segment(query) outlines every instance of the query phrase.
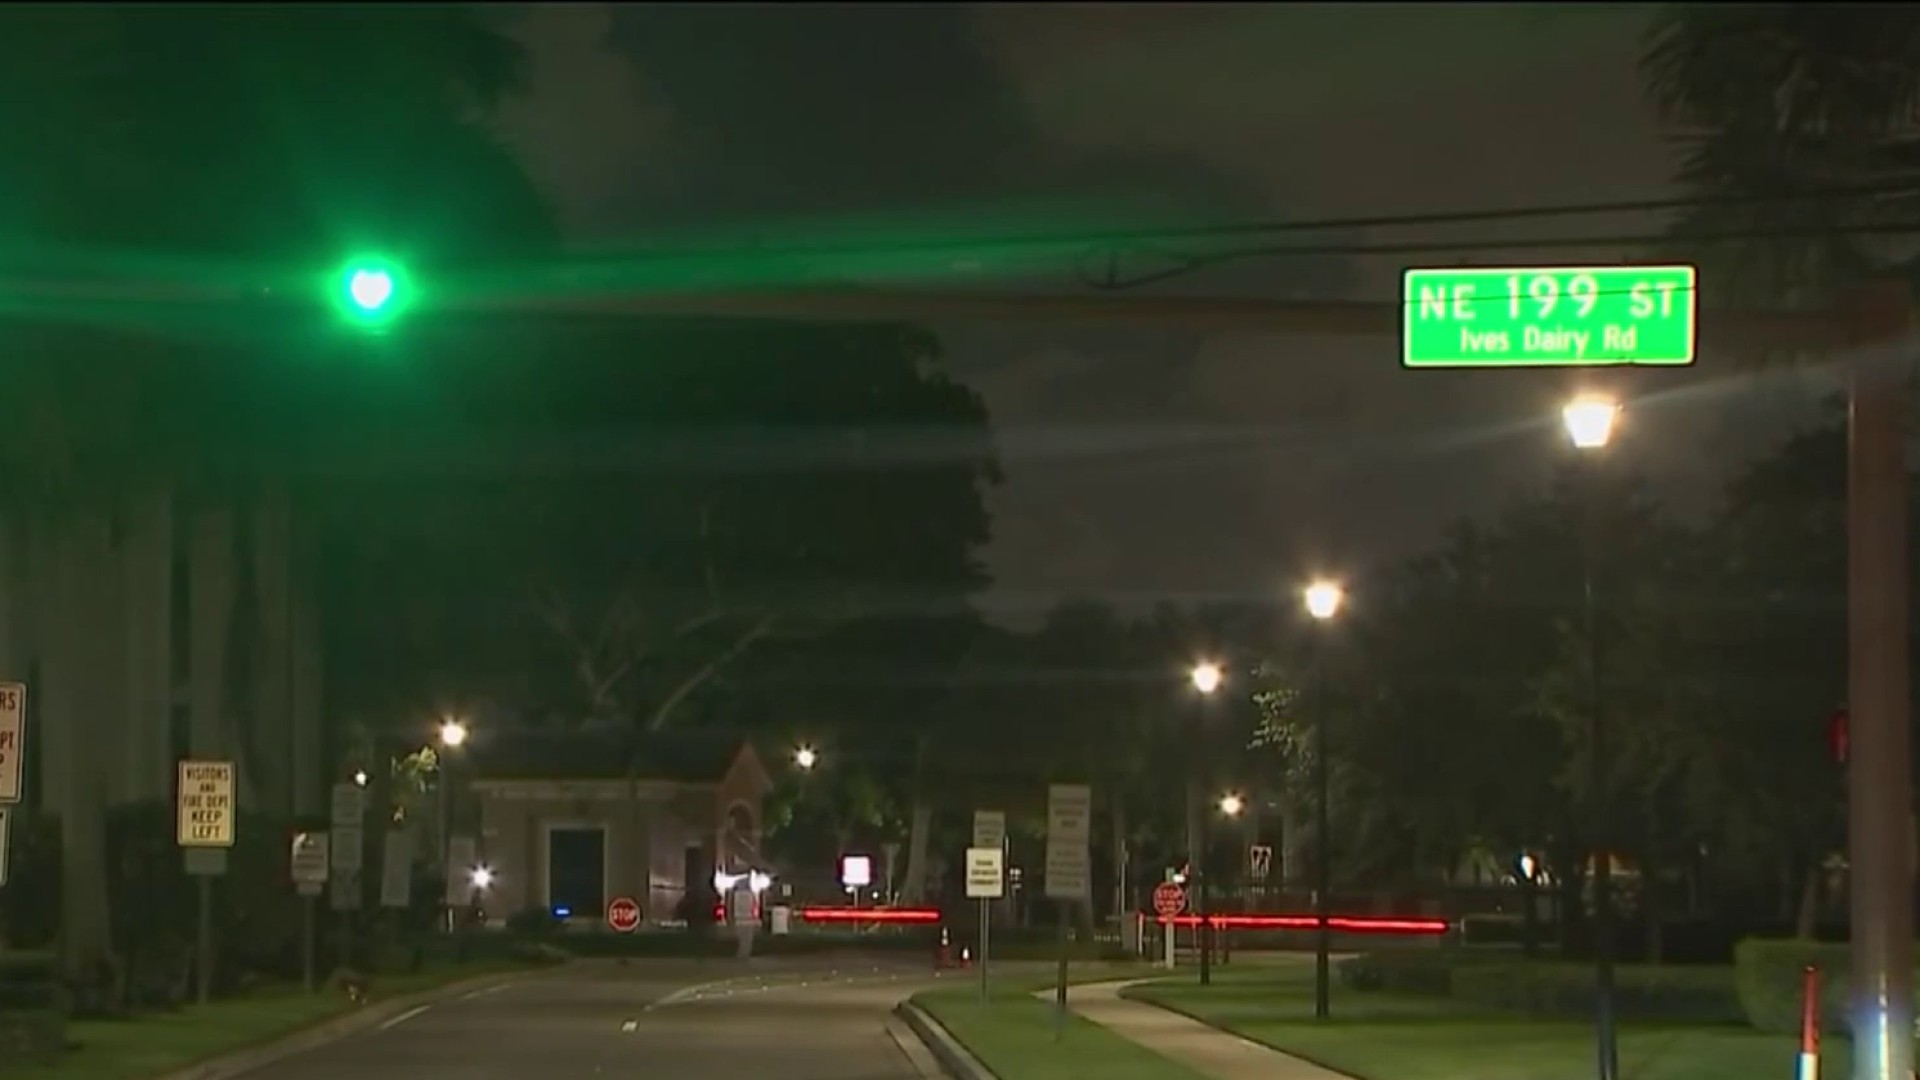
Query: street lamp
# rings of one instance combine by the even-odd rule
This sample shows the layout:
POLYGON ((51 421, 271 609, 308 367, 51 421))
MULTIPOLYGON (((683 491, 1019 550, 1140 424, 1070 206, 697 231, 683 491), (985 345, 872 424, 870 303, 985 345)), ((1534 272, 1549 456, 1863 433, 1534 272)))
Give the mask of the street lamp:
POLYGON ((443 751, 438 758, 438 806, 441 834, 441 868, 446 882, 447 926, 450 933, 455 927, 453 901, 452 825, 450 796, 452 759, 450 753, 464 745, 470 734, 467 724, 450 716, 438 726, 438 741, 443 751))
POLYGON ((1583 395, 1568 403, 1562 410, 1563 421, 1576 448, 1586 450, 1603 448, 1609 443, 1620 412, 1620 406, 1614 399, 1596 395, 1583 395))
POLYGON ((1241 796, 1236 793, 1229 793, 1220 797, 1218 805, 1221 813, 1228 817, 1238 817, 1244 809, 1244 802, 1241 796))
MULTIPOLYGON (((1314 729, 1315 830, 1314 889, 1313 902, 1315 918, 1315 1018, 1323 1021, 1330 1017, 1330 841, 1329 817, 1330 787, 1327 741, 1328 710, 1325 700, 1317 701, 1314 729)), ((1345 599, 1344 589, 1339 583, 1324 579, 1310 583, 1302 593, 1307 612, 1317 625, 1326 626, 1337 615, 1345 599)), ((1325 644, 1316 633, 1312 649, 1314 690, 1324 698, 1327 685, 1325 674, 1325 644)))
POLYGON ((1197 693, 1198 731, 1191 743, 1194 755, 1189 775, 1188 811, 1189 815, 1192 874, 1196 913, 1199 921, 1200 985, 1210 985, 1213 935, 1208 898, 1208 876, 1205 871, 1206 854, 1209 846, 1209 814, 1199 811, 1202 793, 1209 788, 1208 732, 1207 715, 1208 703, 1224 682, 1224 670, 1216 663, 1203 661, 1195 664, 1189 672, 1189 682, 1197 693))
POLYGON ((1596 1049, 1599 1080, 1618 1080, 1618 1058, 1615 1022, 1610 832, 1598 612, 1596 588, 1599 475, 1599 452, 1608 445, 1622 408, 1615 399, 1597 395, 1582 395, 1563 407, 1562 416, 1571 441, 1587 463, 1579 482, 1583 517, 1580 530, 1586 634, 1590 788, 1594 895, 1594 950, 1596 989, 1596 1049))
POLYGON ((802 745, 794 753, 794 762, 799 769, 810 771, 816 766, 818 759, 816 751, 810 747, 802 745))

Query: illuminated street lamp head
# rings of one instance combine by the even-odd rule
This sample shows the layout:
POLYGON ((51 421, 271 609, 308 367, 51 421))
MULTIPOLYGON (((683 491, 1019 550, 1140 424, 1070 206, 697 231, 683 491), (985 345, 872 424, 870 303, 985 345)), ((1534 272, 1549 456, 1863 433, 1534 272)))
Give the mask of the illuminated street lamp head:
POLYGON ((362 787, 366 787, 369 779, 366 771, 363 769, 356 771, 353 775, 353 781, 356 786, 362 787))
POLYGON ((1241 796, 1236 793, 1228 793, 1219 799, 1219 810, 1228 817, 1237 817, 1244 808, 1244 802, 1241 796))
POLYGON ((1338 612, 1344 600, 1344 590, 1339 584, 1329 581, 1318 581, 1309 585, 1303 592, 1305 605, 1311 617, 1317 620, 1325 620, 1333 618, 1338 612))
POLYGON ((1563 420, 1575 447, 1583 450, 1604 448, 1608 443, 1620 412, 1619 402, 1609 397, 1588 395, 1577 398, 1563 408, 1563 420))
POLYGON ((1218 689, 1224 678, 1222 670, 1218 665, 1210 662, 1203 662, 1194 666, 1190 673, 1190 680, 1194 688, 1203 695, 1210 695, 1218 689))
POLYGON ((439 731, 439 740, 442 745, 451 748, 459 748, 466 740, 469 733, 466 725, 456 720, 449 719, 441 724, 439 731))
POLYGON ((817 752, 810 747, 802 746, 795 751, 794 758, 795 763, 801 770, 810 770, 814 768, 818 760, 817 752))
POLYGON ((470 878, 472 885, 477 889, 485 890, 489 888, 494 881, 495 875, 491 868, 483 865, 472 868, 470 878))

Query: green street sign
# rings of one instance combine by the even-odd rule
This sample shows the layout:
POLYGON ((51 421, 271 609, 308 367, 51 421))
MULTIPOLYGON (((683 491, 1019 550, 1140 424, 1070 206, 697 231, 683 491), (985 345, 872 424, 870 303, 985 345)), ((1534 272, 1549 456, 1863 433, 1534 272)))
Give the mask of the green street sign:
POLYGON ((1697 270, 1691 266, 1623 267, 1413 268, 1404 273, 1402 315, 1403 366, 1410 368, 1457 368, 1636 365, 1683 366, 1695 362, 1697 323, 1697 270))

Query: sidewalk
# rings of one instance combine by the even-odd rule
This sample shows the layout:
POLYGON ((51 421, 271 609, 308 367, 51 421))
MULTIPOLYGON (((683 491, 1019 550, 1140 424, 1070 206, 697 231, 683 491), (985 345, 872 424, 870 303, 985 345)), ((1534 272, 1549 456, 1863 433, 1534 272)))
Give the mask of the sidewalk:
MULTIPOLYGON (((1068 1006, 1077 1014, 1167 1058, 1219 1080, 1351 1080, 1346 1075, 1321 1067, 1157 1006, 1120 998, 1119 990, 1141 980, 1069 986, 1068 1006)), ((1039 995, 1051 1000, 1052 989, 1039 995)))

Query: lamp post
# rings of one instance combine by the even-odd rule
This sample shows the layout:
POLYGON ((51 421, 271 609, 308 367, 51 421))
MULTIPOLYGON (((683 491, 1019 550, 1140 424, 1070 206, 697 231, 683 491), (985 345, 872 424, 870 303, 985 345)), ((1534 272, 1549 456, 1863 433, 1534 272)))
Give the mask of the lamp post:
POLYGON ((1582 507, 1581 538, 1589 734, 1589 780, 1593 862, 1597 1074, 1600 1080, 1618 1080, 1617 1038, 1615 1028, 1610 830, 1598 608, 1596 592, 1599 456, 1609 443, 1620 412, 1619 402, 1607 397, 1588 395, 1576 398, 1562 409, 1562 417, 1572 443, 1585 460, 1579 484, 1582 507))
MULTIPOLYGON (((1314 727, 1315 838, 1314 881, 1315 949, 1315 1018, 1323 1021, 1330 1017, 1330 852, 1329 819, 1330 784, 1327 745, 1328 708, 1323 700, 1317 703, 1314 727)), ((1303 598, 1308 613, 1318 626, 1327 624, 1337 615, 1344 600, 1344 591, 1338 583, 1317 580, 1304 590, 1303 598)), ((1323 697, 1326 691, 1324 634, 1316 634, 1313 649, 1313 678, 1316 692, 1323 697)))
POLYGON ((1188 802, 1190 817, 1195 823, 1191 859, 1195 910, 1199 920, 1200 984, 1206 986, 1211 984, 1212 948, 1212 929, 1208 895, 1208 877, 1205 870, 1206 854, 1209 844, 1209 813, 1192 814, 1197 793, 1208 789, 1208 742, 1207 705, 1224 681, 1224 673, 1218 664, 1203 661, 1192 668, 1189 675, 1191 685, 1197 693, 1199 729, 1192 740, 1195 767, 1191 774, 1188 802))
POLYGON ((448 718, 438 728, 439 753, 438 758, 438 814, 440 821, 440 850, 443 878, 443 901, 446 907, 446 925, 450 933, 455 927, 455 916, 453 898, 455 869, 452 864, 452 824, 450 795, 453 752, 463 746, 469 735, 468 727, 458 719, 448 718))
POLYGON ((795 765, 803 771, 811 771, 818 762, 818 754, 811 746, 802 745, 796 749, 793 756, 795 765))

